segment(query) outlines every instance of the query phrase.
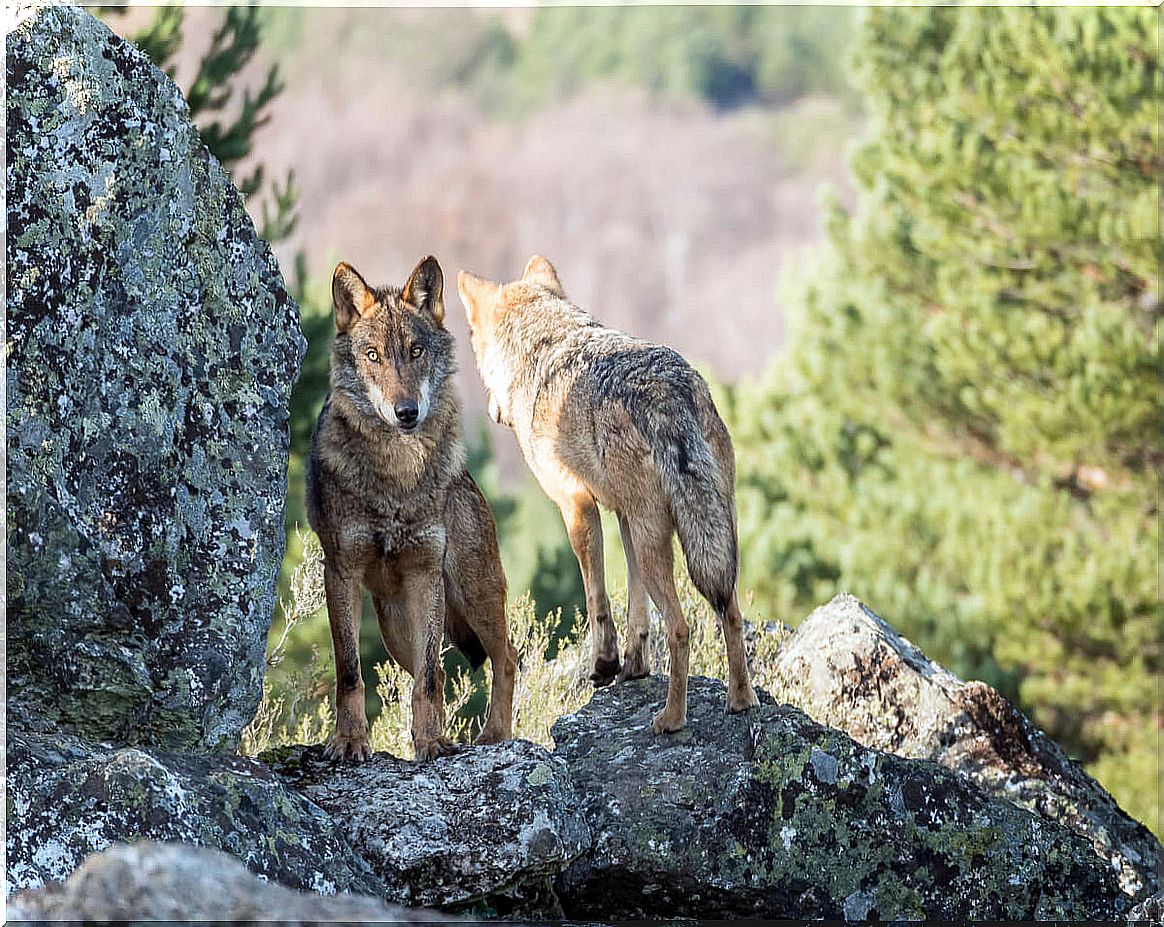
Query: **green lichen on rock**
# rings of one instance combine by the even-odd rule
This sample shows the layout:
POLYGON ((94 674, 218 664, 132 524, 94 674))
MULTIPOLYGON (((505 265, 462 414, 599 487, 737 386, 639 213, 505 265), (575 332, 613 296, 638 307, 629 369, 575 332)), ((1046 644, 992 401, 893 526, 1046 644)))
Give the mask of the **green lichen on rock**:
POLYGON ((862 919, 958 919, 1108 918, 1126 904, 1112 872, 1085 841, 1060 825, 981 792, 938 764, 901 758, 862 747, 840 731, 818 725, 797 709, 768 703, 741 716, 725 716, 722 684, 702 679, 690 680, 688 728, 682 737, 656 737, 648 722, 665 697, 666 680, 656 677, 598 693, 588 706, 554 724, 553 737, 584 797, 595 848, 561 877, 557 889, 570 916, 669 916, 862 919))
POLYGON ((1095 852, 1109 861, 1125 893, 1136 899, 1158 891, 1162 844, 1142 825, 1124 812, 1109 793, 998 692, 983 683, 963 681, 927 657, 855 597, 844 593, 814 611, 782 645, 772 670, 782 700, 803 710, 818 722, 838 727, 863 745, 906 757, 934 760, 983 790, 1059 823, 1090 840, 1095 852))
POLYGON ((296 311, 267 244, 259 239, 228 176, 203 147, 176 86, 132 46, 76 6, 34 7, 7 37, 7 205, 8 667, 9 723, 35 730, 68 730, 98 739, 197 751, 232 750, 259 701, 265 641, 283 547, 289 395, 304 348, 296 311))
POLYGON ((383 896, 385 888, 326 812, 287 788, 261 762, 243 757, 184 755, 162 751, 89 744, 71 735, 10 733, 7 748, 7 793, 11 805, 6 836, 6 894, 64 879, 89 855, 121 842, 142 839, 176 841, 228 851, 253 872, 291 887, 328 894, 351 891, 383 896))

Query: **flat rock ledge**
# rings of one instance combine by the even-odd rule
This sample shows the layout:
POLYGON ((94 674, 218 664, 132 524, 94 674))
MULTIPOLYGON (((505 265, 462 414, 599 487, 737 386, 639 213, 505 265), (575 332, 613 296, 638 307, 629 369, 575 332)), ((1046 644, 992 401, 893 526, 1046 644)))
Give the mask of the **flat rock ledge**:
POLYGON ((7 749, 6 894, 64 880, 90 855, 118 843, 137 840, 174 841, 227 851, 254 873, 293 888, 326 894, 353 892, 385 897, 385 888, 364 859, 350 847, 336 823, 326 812, 287 788, 262 762, 244 757, 207 757, 89 743, 66 735, 43 735, 9 731, 7 749))
POLYGON ((612 918, 654 916, 861 919, 1105 919, 1127 905, 1110 868, 1085 841, 1066 828, 985 793, 937 764, 900 758, 863 747, 840 731, 817 724, 796 708, 768 703, 739 716, 724 715, 725 689, 717 680, 690 680, 688 728, 662 739, 649 731, 649 720, 665 697, 666 679, 655 677, 600 692, 588 706, 553 725, 557 748, 582 792, 595 846, 559 879, 559 896, 570 915, 612 918))

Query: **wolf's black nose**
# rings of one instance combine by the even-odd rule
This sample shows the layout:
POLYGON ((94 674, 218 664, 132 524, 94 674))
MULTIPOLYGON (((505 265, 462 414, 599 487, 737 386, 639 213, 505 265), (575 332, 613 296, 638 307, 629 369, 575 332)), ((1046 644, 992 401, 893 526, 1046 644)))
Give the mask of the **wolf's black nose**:
POLYGON ((394 403, 394 411, 397 418, 403 426, 410 426, 416 423, 419 413, 418 404, 413 400, 402 400, 394 403))

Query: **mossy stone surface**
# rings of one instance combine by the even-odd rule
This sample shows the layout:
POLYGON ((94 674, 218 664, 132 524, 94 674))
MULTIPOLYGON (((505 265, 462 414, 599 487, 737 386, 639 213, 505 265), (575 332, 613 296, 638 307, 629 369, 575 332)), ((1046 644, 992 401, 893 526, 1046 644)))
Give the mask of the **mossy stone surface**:
POLYGON ((769 702, 741 715, 724 715, 725 689, 719 681, 691 678, 687 728, 664 738, 650 732, 650 720, 666 697, 666 678, 654 677, 604 690, 576 714, 559 719, 551 733, 581 792, 594 843, 591 853, 565 872, 556 886, 567 914, 573 917, 708 917, 965 920, 1108 919, 1127 905, 1112 870, 1083 839, 1062 826, 986 794, 935 763, 901 758, 863 747, 841 732, 815 723, 798 709, 769 702))
POLYGON ((304 349, 297 313, 268 245, 259 239, 228 176, 202 144, 177 87, 136 49, 77 6, 40 6, 27 9, 7 40, 7 602, 9 724, 36 730, 67 730, 97 739, 194 751, 232 750, 259 702, 266 635, 283 548, 289 396, 304 349))
POLYGON ((8 803, 6 894, 66 879, 88 856, 118 843, 140 840, 171 841, 225 850, 253 872, 296 889, 320 893, 353 892, 384 897, 384 885, 350 844, 327 812, 285 786, 265 765, 252 758, 179 754, 166 751, 93 744, 66 734, 30 734, 9 731, 6 757, 8 803))
POLYGON ((907 757, 934 760, 983 790, 1060 823, 1089 840, 1096 853, 1109 861, 1125 893, 1137 900, 1159 890, 1159 871, 1164 849, 1148 829, 1124 812, 1112 796, 1061 748, 994 689, 981 682, 966 682, 931 660, 853 595, 841 594, 814 611, 781 647, 773 668, 780 699, 805 711, 816 721, 841 729, 865 746, 907 757))
POLYGON ((581 800, 564 762, 541 747, 520 739, 498 744, 465 748, 453 755, 421 764, 377 752, 366 764, 348 765, 324 760, 320 746, 273 751, 262 756, 289 787, 329 812, 346 838, 385 883, 388 900, 402 904, 434 906, 457 911, 472 911, 482 904, 494 911, 554 918, 562 915, 548 886, 551 879, 590 849, 591 836, 581 809, 581 800))

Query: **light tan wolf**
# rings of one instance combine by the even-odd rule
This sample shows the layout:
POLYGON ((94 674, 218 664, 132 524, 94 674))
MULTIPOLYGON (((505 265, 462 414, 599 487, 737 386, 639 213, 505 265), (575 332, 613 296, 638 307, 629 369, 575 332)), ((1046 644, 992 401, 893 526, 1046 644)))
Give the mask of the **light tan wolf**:
POLYGON ((500 285, 461 270, 457 286, 467 312, 478 367, 489 394, 491 416, 513 428, 523 455, 546 494, 559 506, 583 576, 590 629, 595 686, 647 675, 648 593, 666 619, 670 657, 670 683, 666 705, 652 722, 657 733, 678 731, 685 723, 690 633, 674 587, 672 537, 677 531, 693 583, 716 611, 725 635, 729 669, 727 711, 741 711, 758 703, 749 677, 736 592, 738 557, 732 443, 703 379, 675 351, 605 328, 568 300, 552 264, 535 254, 520 280, 500 285), (620 670, 617 636, 605 587, 599 503, 617 514, 628 566, 629 604, 627 647, 620 670))
POLYGON ((458 405, 450 379, 454 369, 453 338, 444 328, 443 276, 437 260, 429 256, 419 263, 403 288, 371 288, 353 268, 342 262, 334 272, 332 290, 337 332, 331 352, 331 390, 315 427, 307 477, 308 514, 324 550, 326 598, 336 666, 337 729, 325 749, 328 757, 361 761, 370 756, 358 640, 362 584, 370 590, 386 650, 413 677, 412 738, 418 760, 450 753, 455 748, 444 733, 442 643, 445 630, 475 668, 489 656, 494 680, 488 716, 477 743, 496 742, 510 737, 516 652, 508 640, 506 625, 506 582, 499 554, 494 521, 486 501, 465 468, 458 405))

